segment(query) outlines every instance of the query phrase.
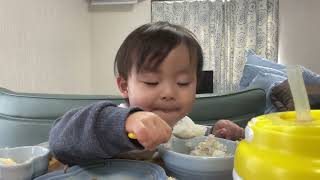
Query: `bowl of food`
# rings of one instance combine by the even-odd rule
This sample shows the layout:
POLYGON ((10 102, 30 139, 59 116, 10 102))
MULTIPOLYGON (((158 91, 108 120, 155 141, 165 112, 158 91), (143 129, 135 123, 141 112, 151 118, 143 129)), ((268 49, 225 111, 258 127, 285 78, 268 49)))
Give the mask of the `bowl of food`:
POLYGON ((232 180, 232 173, 234 161, 234 154, 236 149, 237 143, 233 141, 228 140, 215 137, 212 135, 207 136, 200 136, 188 139, 177 138, 173 136, 168 143, 161 145, 158 149, 168 175, 172 176, 178 179, 189 180, 199 179, 201 177, 202 180, 209 180, 215 179, 232 180))
POLYGON ((48 167, 49 155, 49 149, 39 146, 20 146, 22 147, 8 148, 4 148, 0 149, 0 180, 30 180, 47 172, 48 167))

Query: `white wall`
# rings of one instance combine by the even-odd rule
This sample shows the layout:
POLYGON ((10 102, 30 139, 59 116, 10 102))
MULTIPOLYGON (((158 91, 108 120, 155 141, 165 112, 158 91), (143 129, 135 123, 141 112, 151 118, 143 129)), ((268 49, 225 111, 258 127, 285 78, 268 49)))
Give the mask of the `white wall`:
POLYGON ((283 64, 300 64, 305 66, 318 73, 320 73, 320 8, 320 0, 280 0, 280 31, 279 35, 280 39, 279 50, 279 62, 283 64))
POLYGON ((90 94, 118 94, 113 73, 113 63, 115 54, 124 38, 135 28, 140 25, 145 23, 150 22, 151 7, 150 0, 140 0, 138 4, 132 5, 107 6, 103 7, 89 8, 87 0, 29 0, 25 1, 21 0, 0 0, 0 86, 11 90, 23 92, 63 93, 90 94))
POLYGON ((128 5, 114 6, 93 8, 89 10, 92 14, 92 20, 93 36, 92 40, 93 64, 92 79, 94 92, 92 93, 99 94, 119 94, 116 84, 113 71, 113 64, 116 53, 122 42, 129 33, 137 27, 143 24, 147 23, 151 21, 151 5, 150 0, 143 0, 133 6, 128 5))
POLYGON ((75 92, 82 93, 87 93, 92 91, 91 82, 91 40, 90 15, 88 12, 86 0, 0 0, 0 86, 6 88, 17 91, 30 92, 71 93, 75 92))

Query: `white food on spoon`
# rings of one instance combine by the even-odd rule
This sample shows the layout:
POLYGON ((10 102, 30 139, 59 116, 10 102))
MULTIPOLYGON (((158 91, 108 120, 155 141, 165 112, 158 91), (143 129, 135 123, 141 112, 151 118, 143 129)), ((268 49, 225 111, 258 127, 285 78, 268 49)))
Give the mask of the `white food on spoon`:
POLYGON ((192 138, 198 136, 204 136, 207 129, 207 127, 205 126, 200 125, 196 124, 192 121, 192 119, 187 116, 186 116, 179 121, 177 123, 174 127, 173 130, 173 134, 177 137, 185 139, 192 138))

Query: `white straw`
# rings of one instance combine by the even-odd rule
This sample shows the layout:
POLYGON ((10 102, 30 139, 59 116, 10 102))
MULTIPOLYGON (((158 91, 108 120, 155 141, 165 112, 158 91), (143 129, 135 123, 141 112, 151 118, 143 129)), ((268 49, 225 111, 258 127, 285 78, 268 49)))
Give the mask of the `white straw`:
POLYGON ((288 76, 288 80, 293 98, 295 107, 296 114, 296 118, 297 122, 307 122, 312 121, 312 119, 310 113, 310 106, 305 86, 304 81, 302 77, 302 71, 300 67, 298 66, 291 66, 293 65, 287 67, 288 71, 287 70, 288 76))

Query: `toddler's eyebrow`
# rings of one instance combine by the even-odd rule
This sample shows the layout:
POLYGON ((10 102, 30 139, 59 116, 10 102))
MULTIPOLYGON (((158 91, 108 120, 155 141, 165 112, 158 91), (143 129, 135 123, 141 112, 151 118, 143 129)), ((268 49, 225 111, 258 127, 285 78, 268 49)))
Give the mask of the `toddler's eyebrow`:
POLYGON ((179 74, 187 74, 194 71, 195 69, 196 71, 196 67, 195 67, 191 64, 187 65, 189 66, 185 66, 183 67, 178 69, 177 72, 179 74))
POLYGON ((180 70, 179 69, 178 74, 185 74, 190 72, 191 71, 193 70, 189 68, 184 68, 180 70))
POLYGON ((159 68, 144 68, 140 69, 140 72, 138 72, 144 74, 153 73, 159 73, 159 71, 160 73, 159 68))

